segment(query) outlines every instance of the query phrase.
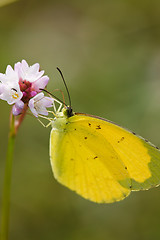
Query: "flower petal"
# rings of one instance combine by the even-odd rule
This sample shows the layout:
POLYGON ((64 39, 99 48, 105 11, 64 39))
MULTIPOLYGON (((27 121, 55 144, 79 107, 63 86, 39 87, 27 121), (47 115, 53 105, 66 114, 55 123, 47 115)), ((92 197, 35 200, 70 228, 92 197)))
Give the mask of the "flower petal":
POLYGON ((45 97, 43 92, 39 93, 35 96, 36 97, 31 98, 28 104, 29 107, 33 114, 34 114, 37 118, 39 114, 44 115, 48 115, 48 112, 46 108, 48 107, 52 107, 53 103, 53 99, 48 97, 45 97))
POLYGON ((39 109, 38 108, 38 112, 39 114, 47 116, 48 114, 48 110, 47 112, 46 108, 42 107, 39 109))
POLYGON ((35 96, 33 97, 35 98, 33 98, 35 102, 39 102, 38 101, 43 99, 44 97, 44 93, 42 92, 40 93, 35 96))
POLYGON ((4 84, 0 83, 0 95, 3 94, 4 88, 4 84))
POLYGON ((55 101, 51 98, 49 97, 45 97, 41 100, 41 104, 45 107, 52 107, 53 105, 53 101, 55 101))
POLYGON ((3 84, 2 86, 1 84, 1 90, 0 99, 7 101, 8 104, 11 105, 15 103, 21 99, 23 95, 19 88, 18 83, 16 86, 15 84, 11 85, 7 84, 3 84))
POLYGON ((0 73, 0 82, 5 83, 3 84, 8 84, 12 85, 16 83, 17 85, 19 81, 19 80, 17 72, 14 71, 10 65, 8 65, 6 69, 6 73, 4 74, 0 73))
POLYGON ((14 104, 16 105, 13 105, 12 111, 13 115, 17 116, 18 115, 21 113, 22 113, 22 112, 24 105, 23 101, 19 100, 19 101, 14 104))
POLYGON ((40 88, 43 89, 45 88, 48 83, 49 79, 49 77, 48 76, 44 76, 34 82, 32 84, 32 89, 38 92, 42 91, 40 89, 40 88))
POLYGON ((14 70, 13 69, 9 64, 6 69, 6 75, 11 76, 12 76, 13 73, 14 75, 14 70))
POLYGON ((37 112, 35 107, 34 104, 35 103, 33 97, 31 100, 30 98, 28 105, 31 111, 35 117, 38 117, 38 112, 37 112))
POLYGON ((21 63, 19 62, 15 64, 14 69, 18 74, 21 79, 31 82, 33 82, 39 79, 44 73, 44 71, 40 71, 40 67, 39 63, 36 63, 31 66, 29 66, 27 62, 24 60, 23 59, 21 63))

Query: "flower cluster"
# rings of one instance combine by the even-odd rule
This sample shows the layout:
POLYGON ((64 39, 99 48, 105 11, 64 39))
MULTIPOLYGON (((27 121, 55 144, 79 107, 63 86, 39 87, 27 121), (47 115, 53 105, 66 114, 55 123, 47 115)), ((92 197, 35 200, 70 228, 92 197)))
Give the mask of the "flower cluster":
POLYGON ((41 92, 41 89, 44 89, 48 83, 49 79, 47 75, 43 76, 44 72, 40 70, 40 67, 38 63, 35 64, 31 66, 29 66, 25 60, 22 60, 22 62, 19 62, 14 65, 14 69, 9 65, 7 66, 6 73, 4 74, 0 73, 0 99, 7 101, 8 105, 13 105, 12 111, 13 115, 17 115, 21 114, 23 110, 25 105, 27 105, 35 116, 38 117, 38 114, 47 115, 48 115, 48 113, 46 109, 47 107, 51 107, 53 104, 53 99, 49 97, 44 96, 43 92, 41 92))

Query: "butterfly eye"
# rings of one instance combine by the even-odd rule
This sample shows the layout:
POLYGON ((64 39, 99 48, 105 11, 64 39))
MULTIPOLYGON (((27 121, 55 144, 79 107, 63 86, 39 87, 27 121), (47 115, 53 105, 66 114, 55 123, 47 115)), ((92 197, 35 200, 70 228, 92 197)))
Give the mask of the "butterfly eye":
POLYGON ((73 116, 73 111, 71 107, 72 106, 67 106, 66 110, 66 114, 68 118, 69 117, 73 116))

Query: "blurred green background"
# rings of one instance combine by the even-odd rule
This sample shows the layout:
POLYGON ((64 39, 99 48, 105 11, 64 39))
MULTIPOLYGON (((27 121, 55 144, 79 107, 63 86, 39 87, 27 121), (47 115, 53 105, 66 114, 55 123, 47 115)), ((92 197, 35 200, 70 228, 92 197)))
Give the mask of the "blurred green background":
MULTIPOLYGON (((56 69, 57 66, 62 70, 69 88, 74 110, 78 112, 85 112, 107 118, 138 133, 160 147, 160 46, 160 0, 104 0, 94 1, 84 0, 80 1, 76 0, 20 0, 0 8, 0 72, 5 72, 7 64, 13 64, 24 59, 31 65, 36 62, 40 63, 41 67, 50 78, 48 89, 51 93, 56 87, 65 90, 60 76, 56 69)), ((11 202, 10 239, 15 240, 55 239, 78 240, 127 240, 160 239, 160 188, 152 189, 148 191, 133 193, 122 202, 99 205, 85 200, 61 185, 53 178, 49 160, 49 139, 50 129, 43 128, 34 117, 27 116, 20 129, 17 139, 13 168, 11 202)), ((2 190, 8 130, 9 113, 10 109, 6 102, 0 101, 0 200, 2 190)))

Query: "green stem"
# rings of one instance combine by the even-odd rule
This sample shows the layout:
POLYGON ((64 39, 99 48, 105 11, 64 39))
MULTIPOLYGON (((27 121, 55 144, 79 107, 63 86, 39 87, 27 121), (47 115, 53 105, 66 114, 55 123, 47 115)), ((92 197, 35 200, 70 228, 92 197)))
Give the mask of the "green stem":
POLYGON ((4 184, 2 200, 2 204, 1 221, 1 240, 7 240, 8 238, 9 222, 10 204, 10 193, 11 185, 12 167, 12 163, 14 150, 15 136, 16 138, 15 129, 15 118, 11 113, 10 128, 10 129, 8 141, 8 147, 7 152, 6 163, 4 179, 4 184))
POLYGON ((8 141, 8 145, 6 161, 5 172, 4 179, 4 183, 2 199, 2 206, 1 221, 1 225, 0 240, 8 240, 9 225, 10 205, 10 194, 11 186, 12 168, 12 164, 14 151, 15 139, 19 128, 24 119, 25 116, 28 108, 27 104, 25 104, 22 112, 20 116, 17 117, 13 116, 12 112, 11 110, 10 121, 10 128, 8 141))

